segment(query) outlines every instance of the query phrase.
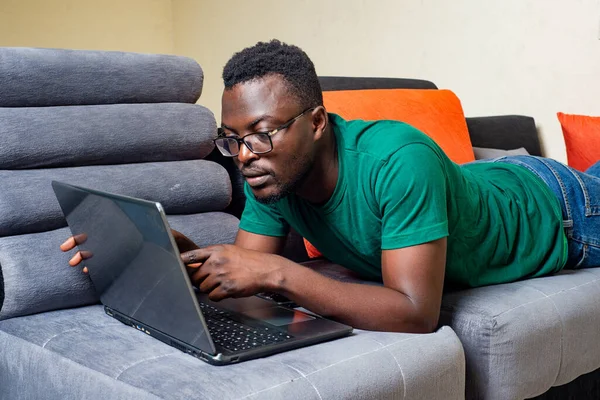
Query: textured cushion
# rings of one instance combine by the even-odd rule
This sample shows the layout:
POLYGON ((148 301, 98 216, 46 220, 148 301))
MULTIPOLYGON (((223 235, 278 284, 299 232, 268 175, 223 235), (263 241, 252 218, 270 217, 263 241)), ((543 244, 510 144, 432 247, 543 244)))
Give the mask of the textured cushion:
POLYGON ((477 117, 468 117, 466 120, 472 145, 477 147, 503 149, 508 150, 523 147, 527 150, 529 154, 537 156, 542 156, 541 147, 536 126, 535 121, 532 117, 516 115, 505 115, 501 116, 477 117))
POLYGON ((464 357, 460 343, 451 329, 444 327, 434 334, 424 335, 356 331, 352 336, 320 344, 230 366, 214 367, 170 347, 105 315, 100 305, 60 311, 0 321, 0 398, 79 399, 83 398, 190 399, 387 399, 457 400, 464 398, 464 357))
POLYGON ((513 283, 473 289, 446 294, 443 299, 441 323, 450 325, 458 335, 465 349, 467 368, 467 399, 522 399, 537 396, 554 386, 566 384, 577 377, 600 367, 600 268, 574 271, 566 270, 555 276, 534 279, 513 283))
POLYGON ((51 167, 102 164, 119 164, 141 162, 168 161, 203 158, 211 152, 214 146, 212 141, 216 135, 216 125, 213 113, 200 105, 166 103, 162 104, 127 104, 88 106, 10 108, 0 108, 0 139, 4 145, 0 147, 0 169, 51 167))
POLYGON ((320 76, 319 81, 323 91, 350 90, 375 89, 437 89, 437 86, 432 82, 426 80, 398 78, 374 77, 355 77, 333 76, 320 76))
POLYGON ((596 117, 579 115, 572 115, 561 113, 557 113, 561 126, 566 146, 568 165, 583 172, 595 163, 600 160, 600 116, 596 117))
POLYGON ((529 155, 528 151, 522 147, 517 149, 507 150, 488 148, 473 147, 474 155, 477 160, 486 159, 490 159, 504 156, 525 155, 529 155))
POLYGON ((227 173, 223 167, 213 162, 202 160, 187 161, 100 166, 27 170, 0 171, 0 181, 4 187, 0 194, 0 237, 4 236, 45 231, 67 226, 51 187, 51 180, 58 180, 91 188, 160 202, 168 214, 182 214, 224 210, 231 198, 231 185, 227 173))
POLYGON ((202 90, 203 74, 201 67, 192 59, 178 56, 99 51, 27 48, 0 48, 0 107, 22 107, 130 103, 148 103, 171 102, 196 103, 202 90))
MULTIPOLYGON (((68 261, 75 251, 64 253, 59 250, 59 245, 71 234, 67 227, 53 231, 0 238, 0 274, 3 278, 5 295, 0 297, 0 320, 17 316, 58 309, 90 304, 98 301, 88 276, 68 267, 68 261)), ((217 212, 213 213, 168 216, 171 227, 185 234, 201 247, 221 243, 233 243, 238 229, 238 219, 228 214, 217 212)), ((130 236, 139 232, 124 223, 120 230, 122 235, 130 236)), ((119 240, 119 238, 110 238, 110 240, 119 240)))
POLYGON ((328 111, 339 114, 346 119, 380 120, 387 119, 402 121, 415 127, 430 136, 454 162, 461 163, 475 160, 464 115, 460 101, 453 92, 447 90, 391 89, 380 89, 378 90, 358 90, 323 92, 324 104, 328 111))

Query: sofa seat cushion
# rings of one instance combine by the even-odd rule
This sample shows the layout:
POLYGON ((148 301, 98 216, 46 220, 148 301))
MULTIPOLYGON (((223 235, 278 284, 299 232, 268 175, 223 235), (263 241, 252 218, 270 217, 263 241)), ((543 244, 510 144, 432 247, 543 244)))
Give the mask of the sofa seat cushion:
POLYGON ((600 368, 600 269, 566 270, 557 275, 512 283, 455 292, 444 295, 442 308, 441 323, 450 325, 458 335, 465 349, 467 372, 467 399, 521 399, 533 397, 545 392, 553 386, 564 385, 581 375, 600 368))
POLYGON ((464 356, 460 342, 452 330, 446 326, 433 334, 425 335, 356 331, 349 337, 230 366, 215 367, 187 355, 107 316, 99 304, 86 307, 50 312, 0 321, 0 398, 89 399, 190 399, 328 399, 361 398, 464 399, 464 356))

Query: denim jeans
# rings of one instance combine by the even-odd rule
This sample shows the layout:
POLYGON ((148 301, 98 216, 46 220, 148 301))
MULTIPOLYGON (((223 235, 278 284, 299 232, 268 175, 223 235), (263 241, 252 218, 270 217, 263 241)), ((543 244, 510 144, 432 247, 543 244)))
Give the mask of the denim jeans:
POLYGON ((505 156, 490 161, 515 164, 526 168, 535 174, 547 184, 558 198, 562 208, 563 224, 568 241, 568 259, 565 267, 574 269, 600 266, 600 161, 583 173, 552 159, 532 156, 505 156))

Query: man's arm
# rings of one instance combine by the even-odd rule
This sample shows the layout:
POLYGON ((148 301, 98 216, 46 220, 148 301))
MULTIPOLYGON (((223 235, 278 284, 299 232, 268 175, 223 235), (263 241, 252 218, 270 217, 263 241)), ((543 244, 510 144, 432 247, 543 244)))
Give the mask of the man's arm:
POLYGON ((426 333, 434 331, 437 326, 440 312, 444 278, 447 240, 444 238, 425 244, 401 249, 382 251, 382 267, 384 287, 339 282, 325 277, 311 270, 298 268, 290 268, 282 269, 280 278, 274 290, 292 299, 297 303, 321 315, 333 318, 358 328, 374 330, 426 333))
POLYGON ((205 262, 193 275, 192 280, 215 301, 228 297, 244 297, 263 291, 271 291, 284 295, 300 305, 318 314, 335 319, 361 329, 422 333, 431 332, 436 328, 439 316, 444 277, 447 239, 443 238, 429 243, 401 249, 382 251, 382 266, 384 287, 341 282, 331 279, 282 257, 242 249, 237 246, 215 246, 182 254, 182 258, 185 263, 195 260, 205 262))
POLYGON ((235 241, 235 245, 249 250, 253 250, 265 253, 276 254, 281 254, 286 242, 286 237, 269 236, 252 233, 239 228, 235 241))

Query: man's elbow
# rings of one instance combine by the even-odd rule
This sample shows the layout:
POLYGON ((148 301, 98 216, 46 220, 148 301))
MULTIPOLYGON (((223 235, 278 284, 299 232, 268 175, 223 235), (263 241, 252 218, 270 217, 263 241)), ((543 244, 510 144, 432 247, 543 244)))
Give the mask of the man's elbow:
POLYGON ((435 332, 438 326, 439 320, 439 314, 433 315, 428 315, 425 313, 418 313, 408 320, 405 320, 401 323, 403 326, 399 331, 410 333, 427 334, 435 332))

